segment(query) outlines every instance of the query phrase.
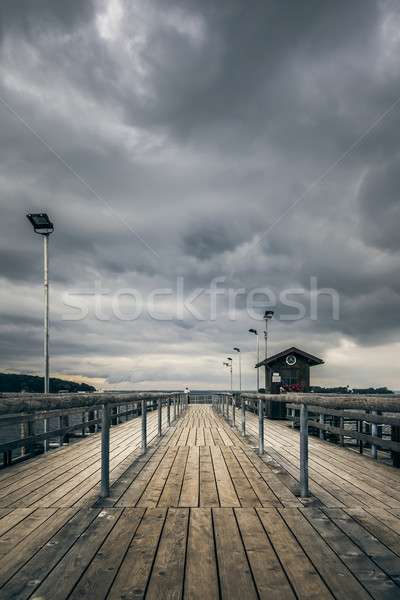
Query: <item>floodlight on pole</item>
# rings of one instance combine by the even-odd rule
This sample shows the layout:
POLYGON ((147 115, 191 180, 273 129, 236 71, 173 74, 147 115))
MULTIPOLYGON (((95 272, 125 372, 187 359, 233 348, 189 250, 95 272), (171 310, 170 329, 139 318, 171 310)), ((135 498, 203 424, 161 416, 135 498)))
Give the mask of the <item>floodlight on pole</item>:
POLYGON ((226 362, 223 363, 224 365, 229 367, 230 369, 230 377, 231 389, 231 393, 233 392, 232 381, 232 358, 229 358, 228 356, 227 360, 231 362, 226 363, 226 362))
POLYGON ((34 229, 35 233, 42 234, 44 241, 44 393, 49 393, 49 268, 48 245, 49 235, 54 231, 54 226, 46 213, 32 213, 27 215, 27 217, 34 229))
POLYGON ((240 394, 242 390, 241 377, 241 353, 239 348, 232 348, 239 353, 239 388, 240 394))
MULTIPOLYGON (((268 328, 268 321, 271 320, 274 314, 274 311, 268 310, 266 310, 264 315, 265 325, 264 337, 265 341, 265 361, 267 360, 267 356, 268 354, 267 350, 268 328)), ((265 362, 265 364, 265 393, 268 393, 268 385, 267 366, 265 362)))
MULTIPOLYGON (((259 336, 257 330, 253 329, 249 329, 249 332, 253 333, 256 335, 257 339, 257 366, 259 363, 259 336)), ((259 367, 257 367, 257 384, 256 393, 258 393, 259 389, 259 367)))

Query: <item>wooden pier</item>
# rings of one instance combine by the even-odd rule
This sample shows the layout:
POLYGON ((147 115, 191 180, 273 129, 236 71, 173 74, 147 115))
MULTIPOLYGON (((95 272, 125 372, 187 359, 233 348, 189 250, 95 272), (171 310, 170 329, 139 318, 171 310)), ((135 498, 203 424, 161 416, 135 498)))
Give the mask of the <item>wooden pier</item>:
POLYGON ((400 595, 400 470, 315 438, 309 439, 309 498, 299 498, 299 434, 287 422, 266 421, 264 435, 265 455, 258 455, 258 416, 248 413, 245 438, 208 405, 192 405, 166 429, 166 407, 163 411, 163 435, 158 437, 157 411, 148 414, 148 452, 141 456, 141 426, 138 418, 110 429, 110 496, 100 498, 100 434, 3 470, 0 474, 0 597, 4 600, 36 599, 55 600, 73 599, 182 598, 186 600, 245 599, 398 599, 400 595))

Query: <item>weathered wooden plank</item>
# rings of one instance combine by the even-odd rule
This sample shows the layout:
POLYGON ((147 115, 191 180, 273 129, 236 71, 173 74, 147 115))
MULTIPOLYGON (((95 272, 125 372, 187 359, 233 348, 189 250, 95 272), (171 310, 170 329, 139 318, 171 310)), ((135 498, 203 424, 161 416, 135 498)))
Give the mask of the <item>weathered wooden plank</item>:
POLYGON ((63 526, 77 513, 78 508, 70 508, 59 510, 49 519, 45 520, 43 524, 26 536, 11 550, 7 554, 3 556, 0 562, 0 588, 48 542, 58 531, 63 526))
POLYGON ((9 552, 23 539, 36 529, 45 521, 55 513, 56 509, 38 509, 29 515, 0 537, 0 556, 1 556, 9 552))
POLYGON ((189 448, 189 453, 185 468, 180 497, 179 502, 180 507, 199 507, 200 467, 200 448, 197 446, 193 446, 189 448))
POLYGON ((284 571, 283 571, 272 546, 267 536, 258 516, 253 508, 245 508, 241 509, 235 509, 235 513, 246 553, 251 569, 260 600, 290 600, 295 598, 293 591, 284 571))
POLYGON ((254 490, 250 484, 239 463, 229 447, 220 447, 234 485, 241 507, 254 507, 258 506, 261 507, 261 503, 254 490))
POLYGON ((233 448, 232 451, 255 493, 260 501, 261 505, 265 507, 282 506, 277 497, 261 474, 256 469, 241 448, 233 448))
POLYGON ((210 451, 210 447, 204 446, 200 447, 200 507, 215 507, 219 506, 219 500, 210 451))
POLYGON ((357 600, 369 600, 370 596, 324 540, 316 532, 300 511, 286 508, 278 510, 285 522, 299 543, 333 595, 338 600, 347 600, 350 598, 357 598, 357 600))
POLYGON ((400 586, 400 557, 393 552, 383 543, 368 531, 359 523, 341 509, 322 509, 325 513, 342 531, 352 539, 362 551, 392 579, 400 586))
POLYGON ((2 600, 25 600, 31 596, 42 582, 70 549, 74 545, 76 541, 96 518, 100 514, 100 509, 91 509, 80 511, 73 516, 23 567, 15 573, 13 577, 0 589, 2 600))
POLYGON ((185 447, 180 447, 177 454, 166 481, 157 505, 161 507, 178 507, 186 464, 188 456, 189 446, 185 447))
POLYGON ((30 508, 16 508, 9 513, 0 520, 0 536, 11 529, 32 513, 34 509, 30 508))
POLYGON ((108 600, 119 600, 122 598, 136 598, 140 600, 144 598, 148 582, 166 515, 166 509, 154 508, 148 508, 145 513, 137 530, 132 540, 107 597, 108 600))
POLYGON ((164 527, 157 552, 146 595, 146 600, 158 600, 165 599, 180 598, 182 594, 185 568, 185 560, 186 544, 188 529, 189 509, 183 508, 169 508, 164 527))
POLYGON ((151 479, 137 504, 138 506, 151 507, 156 507, 159 500, 173 463, 178 453, 178 447, 173 447, 168 449, 154 473, 151 479))
POLYGON ((121 509, 109 508, 102 511, 90 524, 83 535, 79 536, 75 543, 64 556, 51 572, 38 587, 33 595, 33 599, 50 598, 53 600, 64 600, 70 593, 79 579, 81 574, 90 563, 99 548, 121 514, 121 509))
POLYGON ((311 508, 306 509, 301 509, 302 513, 329 545, 340 559, 359 581, 366 590, 370 593, 372 597, 381 600, 398 600, 399 590, 397 585, 370 559, 368 555, 361 551, 359 547, 321 510, 311 508))
POLYGON ((145 490, 149 482, 153 476, 161 461, 168 451, 168 447, 163 447, 158 449, 133 480, 122 496, 116 504, 116 506, 123 507, 133 507, 135 506, 145 490))
POLYGON ((257 594, 252 577, 250 568, 234 514, 232 508, 213 508, 214 532, 218 566, 219 579, 222 598, 239 598, 242 600, 257 600, 257 594))
POLYGON ((310 600, 333 599, 332 595, 317 571, 297 541, 280 516, 277 509, 268 509, 263 508, 256 509, 260 519, 288 578, 295 592, 299 598, 310 600))
MULTIPOLYGON (((372 534, 376 538, 396 554, 400 557, 400 535, 366 511, 360 508, 348 508, 344 510, 349 516, 372 534)), ((396 524, 399 524, 398 519, 396 524)))
POLYGON ((124 557, 141 522, 145 509, 139 508, 125 508, 115 525, 103 543, 78 582, 69 599, 70 600, 79 600, 83 598, 87 598, 91 600, 102 600, 106 597, 111 586, 117 574, 124 557))
POLYGON ((196 508, 190 510, 189 530, 187 548, 187 554, 185 574, 184 592, 183 597, 187 600, 203 599, 212 600, 219 600, 219 593, 218 578, 213 531, 211 508, 196 508))
POLYGON ((220 506, 225 507, 240 507, 241 505, 226 463, 221 451, 221 448, 217 446, 212 446, 210 447, 215 477, 218 493, 220 506))

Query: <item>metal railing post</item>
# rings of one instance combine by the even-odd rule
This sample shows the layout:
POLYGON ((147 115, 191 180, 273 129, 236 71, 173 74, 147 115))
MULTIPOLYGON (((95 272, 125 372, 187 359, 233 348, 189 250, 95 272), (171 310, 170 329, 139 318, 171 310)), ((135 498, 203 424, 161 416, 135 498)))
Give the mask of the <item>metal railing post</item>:
MULTIPOLYGON (((374 438, 378 436, 378 424, 376 423, 371 423, 371 434, 374 438)), ((371 444, 371 457, 373 460, 377 460, 377 449, 378 449, 376 444, 371 444)), ((371 413, 372 415, 376 415, 379 413, 375 410, 372 410, 371 413)))
POLYGON ((171 398, 169 397, 168 396, 167 403, 167 426, 170 427, 170 402, 171 398))
POLYGON ((225 396, 226 408, 226 418, 228 422, 229 420, 229 396, 227 395, 225 396))
POLYGON ((235 398, 232 394, 232 427, 235 427, 235 398))
POLYGON ((246 427, 245 418, 245 399, 242 399, 241 401, 242 419, 242 432, 241 430, 242 436, 245 436, 246 427))
POLYGON ((107 404, 102 404, 102 421, 101 444, 101 497, 104 498, 109 496, 109 467, 110 445, 110 421, 109 408, 107 404))
POLYGON ((309 493, 308 484, 308 408, 306 404, 302 403, 300 409, 300 497, 308 497, 309 493))
POLYGON ((263 404, 263 400, 259 399, 258 403, 259 423, 259 453, 262 455, 264 452, 264 425, 263 404))
MULTIPOLYGON (((320 424, 324 424, 325 422, 324 414, 322 413, 320 413, 319 416, 319 422, 320 424)), ((319 439, 320 439, 324 440, 324 431, 325 430, 321 429, 319 431, 319 439)))
POLYGON ((158 435, 160 438, 162 431, 162 398, 159 398, 158 401, 158 435))
POLYGON ((142 454, 145 454, 147 450, 147 407, 146 400, 143 399, 142 402, 142 454))
POLYGON ((176 402, 177 404, 177 399, 174 395, 173 400, 173 420, 176 420, 177 413, 177 409, 176 402))

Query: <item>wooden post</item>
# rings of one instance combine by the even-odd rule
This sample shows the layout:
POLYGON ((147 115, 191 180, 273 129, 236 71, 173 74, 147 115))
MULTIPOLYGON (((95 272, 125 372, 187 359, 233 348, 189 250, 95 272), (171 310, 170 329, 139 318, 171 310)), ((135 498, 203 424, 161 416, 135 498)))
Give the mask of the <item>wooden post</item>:
POLYGON ((109 446, 110 438, 110 419, 109 408, 107 404, 102 404, 102 426, 101 449, 101 497, 104 498, 109 496, 109 458, 110 450, 109 446))
POLYGON ((258 401, 258 405, 259 427, 259 452, 261 456, 264 452, 264 423, 263 406, 263 402, 260 398, 258 401))
POLYGON ((292 408, 291 411, 292 420, 291 425, 292 429, 295 429, 295 417, 296 409, 292 408))
POLYGON ((232 427, 235 427, 235 399, 233 395, 232 396, 232 427))
MULTIPOLYGON (((342 415, 339 419, 339 426, 342 431, 344 428, 344 418, 342 415)), ((344 445, 344 436, 342 433, 340 436, 340 446, 343 447, 344 445)))
POLYGON ((173 398, 173 419, 176 420, 176 407, 177 409, 176 404, 177 400, 175 396, 173 398))
POLYGON ((300 410, 300 497, 308 497, 309 493, 308 486, 308 406, 302 402, 300 410))
POLYGON ((226 395, 223 397, 225 398, 226 406, 226 418, 228 422, 229 420, 229 397, 230 396, 226 395))
MULTIPOLYGON (((98 417, 95 417, 95 411, 91 410, 88 414, 88 420, 89 422, 92 421, 98 417)), ((92 424, 90 424, 88 428, 89 429, 89 433, 94 433, 95 431, 96 430, 94 425, 92 424)))
POLYGON ((171 399, 172 398, 168 397, 167 402, 167 426, 170 427, 170 403, 171 399))
MULTIPOLYGON (((391 429, 391 441, 398 443, 400 442, 400 426, 393 426, 392 424, 391 429)), ((392 450, 391 455, 394 467, 399 468, 400 466, 400 452, 399 452, 392 450)))
POLYGON ((242 425, 241 432, 242 436, 245 436, 246 427, 245 420, 245 400, 243 397, 241 401, 242 420, 242 425))
POLYGON ((147 450, 147 411, 146 400, 143 399, 142 402, 142 454, 145 454, 147 450))
MULTIPOLYGON (((59 429, 63 429, 68 428, 69 424, 69 419, 68 415, 64 415, 59 417, 59 429)), ((69 434, 70 433, 66 432, 65 433, 61 433, 59 439, 59 447, 63 446, 64 443, 67 444, 69 443, 69 434)))

